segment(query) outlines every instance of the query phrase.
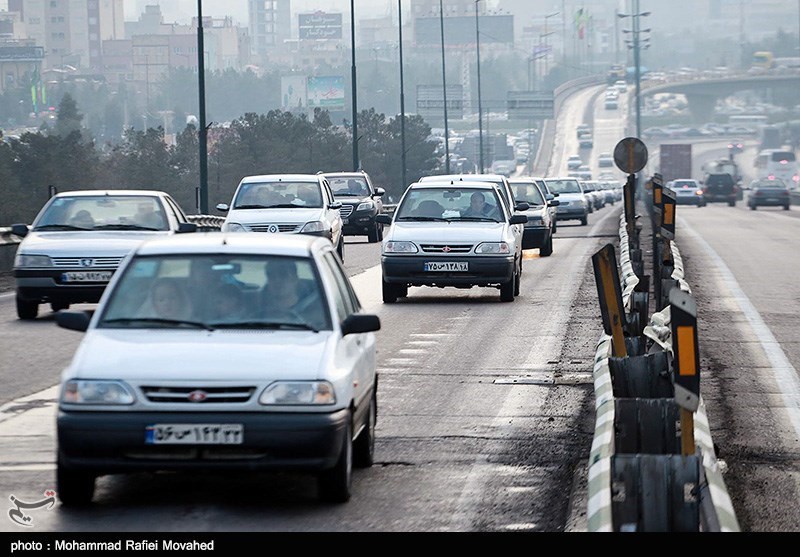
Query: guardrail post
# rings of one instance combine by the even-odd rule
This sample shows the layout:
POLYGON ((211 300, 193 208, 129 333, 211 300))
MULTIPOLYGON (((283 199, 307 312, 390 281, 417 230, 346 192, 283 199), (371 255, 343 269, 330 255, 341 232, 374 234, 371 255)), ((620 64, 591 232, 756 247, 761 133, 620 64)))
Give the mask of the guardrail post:
POLYGON ((627 355, 623 326, 624 322, 623 315, 623 305, 622 296, 614 245, 607 244, 592 256, 595 277, 605 334, 612 336, 612 354, 617 357, 623 357, 627 355))
POLYGON ((693 298, 687 293, 679 289, 673 289, 670 293, 670 306, 671 332, 673 341, 675 394, 675 401, 681 409, 681 446, 683 455, 695 454, 694 427, 693 413, 699 408, 700 387, 698 339, 697 334, 696 304, 693 298))

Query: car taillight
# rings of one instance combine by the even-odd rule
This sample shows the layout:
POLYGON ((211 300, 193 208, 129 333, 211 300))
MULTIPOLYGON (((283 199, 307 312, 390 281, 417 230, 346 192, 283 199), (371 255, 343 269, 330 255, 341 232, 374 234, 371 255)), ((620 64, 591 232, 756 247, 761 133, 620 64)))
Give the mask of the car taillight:
POLYGON ((792 177, 792 181, 796 182, 800 182, 800 175, 795 175, 792 177))

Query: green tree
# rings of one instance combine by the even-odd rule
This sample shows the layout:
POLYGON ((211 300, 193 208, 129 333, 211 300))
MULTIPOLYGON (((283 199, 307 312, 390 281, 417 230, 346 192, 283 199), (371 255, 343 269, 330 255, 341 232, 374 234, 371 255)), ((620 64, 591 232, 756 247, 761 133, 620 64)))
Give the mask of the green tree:
POLYGON ((55 134, 62 137, 66 137, 76 131, 80 133, 82 126, 83 115, 79 112, 77 104, 71 94, 65 93, 60 102, 57 112, 57 116, 55 128, 55 134))

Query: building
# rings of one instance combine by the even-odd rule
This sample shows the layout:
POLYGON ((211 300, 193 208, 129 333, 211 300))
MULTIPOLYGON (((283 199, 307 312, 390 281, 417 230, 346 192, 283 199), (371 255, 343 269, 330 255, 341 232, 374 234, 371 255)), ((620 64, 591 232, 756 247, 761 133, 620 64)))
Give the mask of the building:
POLYGON ((254 57, 254 61, 259 64, 264 64, 275 51, 281 48, 285 41, 291 39, 291 0, 248 0, 249 26, 251 41, 251 52, 254 57))

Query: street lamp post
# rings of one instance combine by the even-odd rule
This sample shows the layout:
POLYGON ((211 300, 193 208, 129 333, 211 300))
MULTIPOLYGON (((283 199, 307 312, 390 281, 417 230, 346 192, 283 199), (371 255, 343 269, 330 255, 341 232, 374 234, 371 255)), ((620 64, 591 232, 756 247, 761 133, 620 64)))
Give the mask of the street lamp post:
POLYGON ((482 107, 481 88, 480 57, 480 48, 479 15, 479 0, 475 0, 476 34, 477 64, 478 113, 479 135, 479 173, 483 173, 485 169, 484 160, 483 133, 482 107))
POLYGON ((405 126, 405 109, 404 88, 403 65, 403 43, 402 20, 402 1, 398 0, 398 16, 399 38, 399 54, 400 76, 400 94, 401 126, 401 171, 402 187, 404 188, 408 185, 406 179, 407 173, 405 126))
POLYGON ((546 77, 549 70, 548 63, 548 56, 549 54, 547 46, 547 37, 555 33, 551 32, 548 33, 548 19, 556 16, 560 14, 560 12, 555 12, 544 16, 545 22, 544 30, 544 34, 542 35, 545 39, 544 48, 545 46, 544 55, 544 66, 543 77, 546 77))
POLYGON ((204 48, 202 4, 202 0, 197 0, 198 18, 198 34, 197 39, 198 49, 198 78, 199 100, 199 158, 200 198, 199 208, 201 214, 208 214, 208 166, 207 131, 205 107, 206 106, 205 95, 204 48))
POLYGON ((358 135, 357 122, 358 118, 357 111, 357 87, 356 64, 355 22, 354 0, 351 0, 350 4, 351 8, 351 49, 352 53, 351 74, 351 88, 352 110, 352 132, 353 154, 353 171, 359 170, 360 165, 360 161, 358 149, 358 135))
POLYGON ((450 175, 449 141, 449 131, 448 124, 447 103, 446 80, 445 51, 444 30, 443 2, 439 0, 440 29, 441 39, 442 70, 443 88, 443 99, 444 103, 443 110, 445 134, 445 173, 450 175))
POLYGON ((649 16, 651 12, 639 12, 639 0, 634 0, 634 14, 617 14, 617 18, 624 18, 631 17, 633 22, 633 27, 632 31, 633 35, 632 46, 634 58, 635 84, 635 112, 636 134, 637 138, 641 136, 641 106, 640 95, 641 89, 640 52, 641 48, 640 37, 640 18, 649 16))

